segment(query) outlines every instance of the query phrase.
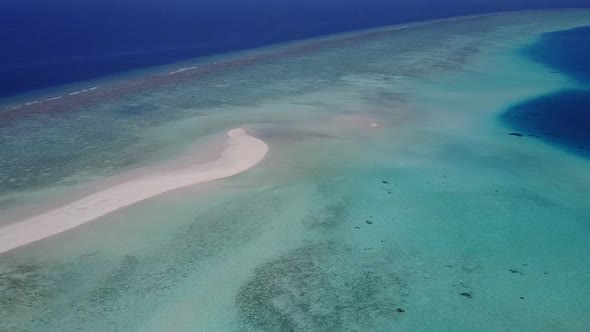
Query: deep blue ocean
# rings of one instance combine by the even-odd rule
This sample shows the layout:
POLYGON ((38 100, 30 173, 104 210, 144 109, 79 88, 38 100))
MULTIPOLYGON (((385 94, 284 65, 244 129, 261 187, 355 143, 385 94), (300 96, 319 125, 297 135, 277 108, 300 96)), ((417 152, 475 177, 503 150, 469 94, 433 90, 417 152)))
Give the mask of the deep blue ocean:
POLYGON ((503 119, 510 126, 524 134, 538 138, 561 147, 571 152, 590 158, 590 26, 574 29, 544 34, 540 41, 523 50, 523 54, 533 61, 541 62, 553 70, 567 75, 579 83, 579 88, 556 91, 550 94, 533 98, 516 105, 503 114, 503 119))
POLYGON ((0 40, 2 44, 0 55, 0 98, 64 84, 96 78, 133 69, 173 62, 196 57, 216 54, 327 34, 418 20, 423 20, 469 14, 513 10, 589 6, 588 0, 500 0, 445 0, 441 1, 423 0, 403 1, 383 0, 227 0, 78 0, 3 0, 0 4, 0 40))

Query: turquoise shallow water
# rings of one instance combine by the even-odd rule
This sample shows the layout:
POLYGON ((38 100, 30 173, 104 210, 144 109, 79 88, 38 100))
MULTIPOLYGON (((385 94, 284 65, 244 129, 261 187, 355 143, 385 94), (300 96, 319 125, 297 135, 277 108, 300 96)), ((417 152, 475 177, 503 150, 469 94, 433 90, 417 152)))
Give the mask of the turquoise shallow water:
POLYGON ((518 140, 498 118, 511 105, 530 97, 576 85, 568 78, 522 56, 518 50, 536 40, 542 33, 590 24, 590 11, 558 11, 522 13, 451 21, 357 37, 240 66, 238 70, 221 70, 199 78, 167 82, 96 104, 14 120, 11 126, 2 127, 2 150, 15 161, 3 161, 2 208, 7 211, 50 201, 54 195, 84 188, 88 182, 135 167, 157 163, 188 151, 192 144, 241 124, 270 145, 271 153, 259 166, 236 177, 159 196, 46 240, 0 255, 0 330, 187 331, 396 330, 489 331, 585 331, 590 325, 589 207, 590 177, 588 160, 537 140, 518 140), (53 169, 47 177, 18 165, 41 165, 53 169), (32 142, 52 142, 29 151, 32 142), (23 134, 18 128, 37 128, 23 134))

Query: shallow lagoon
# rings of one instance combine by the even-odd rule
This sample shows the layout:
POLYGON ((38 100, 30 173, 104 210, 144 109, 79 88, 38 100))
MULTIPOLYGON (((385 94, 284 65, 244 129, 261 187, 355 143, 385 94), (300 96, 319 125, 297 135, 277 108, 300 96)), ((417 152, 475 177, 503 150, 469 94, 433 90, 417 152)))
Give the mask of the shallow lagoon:
POLYGON ((590 165, 588 160, 536 139, 506 135, 513 130, 498 120, 506 109, 529 98, 577 86, 574 80, 524 56, 518 51, 544 33, 590 24, 590 11, 557 11, 524 13, 455 20, 357 36, 201 75, 162 82, 96 103, 60 105, 61 112, 40 112, 14 118, 11 126, 2 127, 2 153, 14 157, 1 166, 9 181, 2 184, 2 208, 9 209, 48 201, 57 193, 83 189, 89 181, 180 155, 201 140, 241 124, 272 147, 268 158, 258 167, 236 177, 159 196, 54 237, 0 256, 0 330, 351 330, 587 330, 590 304, 589 227, 590 165), (20 165, 45 165, 52 168, 52 176, 29 175, 20 165), (52 142, 42 148, 30 142, 52 142), (17 128, 35 128, 22 133, 17 128))

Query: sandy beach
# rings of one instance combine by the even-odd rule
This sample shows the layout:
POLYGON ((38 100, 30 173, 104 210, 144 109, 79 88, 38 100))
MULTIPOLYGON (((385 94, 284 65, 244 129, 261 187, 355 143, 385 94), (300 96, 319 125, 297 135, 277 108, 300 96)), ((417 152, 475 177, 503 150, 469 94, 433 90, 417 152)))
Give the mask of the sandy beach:
POLYGON ((125 182, 98 192, 66 205, 34 217, 4 226, 0 230, 0 253, 49 237, 98 218, 119 209, 172 190, 197 184, 233 176, 243 172, 256 165, 263 160, 269 149, 266 143, 249 135, 241 128, 236 128, 229 131, 226 146, 221 152, 219 158, 213 161, 194 165, 177 170, 145 175, 140 178, 125 182))

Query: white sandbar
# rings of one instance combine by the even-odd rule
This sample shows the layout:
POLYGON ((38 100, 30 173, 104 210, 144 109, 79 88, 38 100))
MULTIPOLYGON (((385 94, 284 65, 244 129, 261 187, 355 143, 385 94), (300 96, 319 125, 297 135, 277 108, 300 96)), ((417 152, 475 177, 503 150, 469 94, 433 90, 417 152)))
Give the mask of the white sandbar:
POLYGON ((121 183, 107 189, 100 191, 61 207, 31 218, 0 227, 0 253, 55 235, 105 215, 116 210, 169 191, 180 188, 236 175, 245 171, 262 161, 269 149, 265 142, 249 135, 241 128, 229 130, 227 144, 222 151, 220 157, 213 161, 194 165, 174 171, 170 171, 147 175, 137 179, 121 183))

